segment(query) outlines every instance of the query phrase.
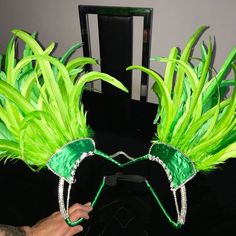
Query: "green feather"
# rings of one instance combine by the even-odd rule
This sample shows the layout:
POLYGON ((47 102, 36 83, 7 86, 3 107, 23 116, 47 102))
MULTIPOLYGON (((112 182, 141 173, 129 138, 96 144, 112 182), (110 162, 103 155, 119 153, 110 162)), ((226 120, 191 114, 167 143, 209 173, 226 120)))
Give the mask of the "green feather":
POLYGON ((209 98, 213 95, 221 83, 224 78, 226 77, 232 66, 232 64, 236 59, 236 45, 231 51, 224 62, 219 71, 217 75, 208 82, 205 87, 205 92, 203 98, 203 103, 207 103, 209 98))
MULTIPOLYGON (((187 63, 189 61, 189 57, 192 51, 192 49, 197 40, 200 36, 206 29, 208 27, 204 26, 201 26, 193 35, 189 40, 185 48, 184 49, 182 54, 180 58, 180 61, 187 63)), ((179 105, 183 87, 184 73, 185 72, 181 69, 179 69, 177 73, 176 80, 176 84, 174 90, 173 103, 174 101, 175 112, 177 112, 179 105)))
POLYGON ((61 57, 60 62, 63 64, 67 63, 66 62, 76 50, 82 47, 82 44, 78 43, 74 45, 61 57))
POLYGON ((207 48, 204 44, 200 44, 201 56, 197 65, 194 65, 191 60, 196 58, 190 56, 194 45, 199 37, 206 27, 203 26, 198 29, 195 34, 191 37, 181 55, 178 55, 176 47, 172 48, 168 58, 162 57, 155 57, 152 59, 161 62, 166 63, 166 68, 164 77, 164 81, 159 74, 151 70, 136 66, 130 68, 138 69, 149 74, 155 81, 153 89, 158 98, 159 102, 158 112, 154 122, 157 122, 157 134, 154 140, 166 143, 176 147, 194 162, 197 170, 209 171, 214 169, 217 165, 223 163, 229 158, 236 157, 236 132, 235 128, 236 122, 236 80, 225 80, 230 68, 233 68, 236 75, 236 66, 231 64, 235 60, 236 48, 231 51, 220 69, 219 73, 212 77, 214 70, 212 68, 213 46, 210 40, 207 48), (231 86, 233 89, 231 94, 226 94, 231 86))
MULTIPOLYGON (((106 74, 99 72, 95 72, 85 73, 82 77, 75 81, 74 80, 78 75, 86 64, 96 64, 95 59, 82 57, 69 60, 70 54, 80 46, 78 45, 73 46, 60 60, 49 55, 56 45, 52 42, 44 51, 32 35, 20 30, 13 30, 14 34, 18 37, 23 40, 26 45, 23 57, 16 62, 13 38, 9 43, 7 51, 7 55, 6 78, 0 79, 0 95, 1 99, 0 112, 0 147, 0 159, 21 159, 33 170, 43 168, 51 156, 61 147, 67 143, 77 139, 88 137, 92 134, 90 127, 87 125, 86 114, 80 100, 85 84, 96 79, 101 79, 126 92, 128 91, 121 83, 114 78, 106 74)), ((2 75, 6 72, 2 71, 2 75)))
POLYGON ((173 107, 173 103, 171 98, 171 94, 169 93, 167 85, 164 83, 162 79, 158 74, 151 70, 141 66, 131 66, 126 69, 126 70, 137 69, 141 70, 141 71, 146 73, 154 79, 156 83, 156 86, 158 86, 158 90, 160 91, 160 97, 162 98, 163 104, 161 101, 162 107, 164 106, 166 110, 165 116, 166 115, 163 126, 165 126, 165 129, 160 133, 159 131, 158 135, 160 138, 161 139, 165 140, 168 135, 169 128, 170 124, 170 120, 172 119, 173 107))

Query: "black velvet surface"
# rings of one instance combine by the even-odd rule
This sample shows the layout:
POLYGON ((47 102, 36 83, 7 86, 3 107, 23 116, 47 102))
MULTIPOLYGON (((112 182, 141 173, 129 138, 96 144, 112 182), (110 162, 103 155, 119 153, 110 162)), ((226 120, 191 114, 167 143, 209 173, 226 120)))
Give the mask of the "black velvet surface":
MULTIPOLYGON (((235 189, 236 179, 236 160, 230 160, 213 172, 207 174, 199 173, 186 185, 188 198, 188 209, 186 223, 181 229, 176 230, 169 224, 143 184, 120 182, 115 187, 106 189, 101 196, 91 215, 91 220, 83 222, 84 232, 80 235, 149 235, 153 236, 160 235, 174 236, 179 235, 235 235, 236 231, 235 225, 236 221, 236 193, 235 189)), ((156 112, 156 105, 131 100, 126 114, 120 113, 118 107, 110 98, 97 94, 85 93, 84 98, 85 107, 88 111, 88 121, 94 131, 94 138, 98 149, 108 154, 123 150, 132 156, 137 157, 147 153, 150 145, 150 141, 155 132, 155 127, 152 122, 156 112)), ((9 162, 5 163, 0 162, 0 207, 1 211, 0 218, 1 224, 24 225, 30 225, 58 209, 57 198, 57 192, 58 178, 52 173, 46 169, 36 173, 32 172, 26 165, 20 162, 9 162)), ((83 161, 77 172, 77 180, 72 189, 71 203, 91 201, 104 175, 111 175, 121 171, 126 174, 138 174, 146 177, 153 185, 161 200, 172 216, 175 217, 175 210, 172 195, 169 190, 169 183, 162 168, 149 162, 143 162, 122 170, 103 159, 96 156, 83 161)))

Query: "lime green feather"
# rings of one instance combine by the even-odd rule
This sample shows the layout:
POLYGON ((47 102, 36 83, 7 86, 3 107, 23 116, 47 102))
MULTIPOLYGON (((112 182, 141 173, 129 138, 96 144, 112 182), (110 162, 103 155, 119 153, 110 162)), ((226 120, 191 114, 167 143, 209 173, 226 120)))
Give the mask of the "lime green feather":
POLYGON ((74 45, 70 48, 65 53, 60 59, 61 63, 64 64, 66 63, 74 52, 78 49, 82 47, 82 44, 78 43, 74 45))
MULTIPOLYGON (((189 40, 185 48, 184 49, 182 54, 180 58, 180 61, 185 62, 185 63, 188 62, 190 54, 191 54, 192 50, 193 47, 197 40, 203 32, 208 27, 204 26, 201 26, 193 35, 189 40)), ((182 93, 184 76, 184 72, 181 68, 177 71, 176 84, 174 90, 173 100, 175 109, 175 112, 177 112, 180 102, 180 98, 182 93)))
POLYGON ((96 60, 82 57, 74 59, 70 61, 69 57, 81 45, 77 44, 67 51, 61 59, 51 56, 50 53, 54 50, 55 44, 52 43, 44 50, 35 39, 35 35, 30 35, 22 30, 12 30, 15 36, 10 42, 7 49, 7 59, 6 71, 0 71, 7 77, 2 76, 0 80, 0 95, 1 99, 0 110, 0 159, 19 159, 24 161, 30 168, 41 169, 46 165, 48 160, 60 147, 73 140, 81 138, 90 137, 92 132, 87 124, 86 113, 80 100, 85 84, 96 79, 101 79, 126 92, 128 91, 121 83, 114 78, 106 74, 99 72, 94 72, 86 73, 75 81, 86 64, 96 64, 96 60), (22 39, 26 46, 22 58, 15 60, 15 37, 22 39))
POLYGON ((236 79, 226 80, 226 76, 232 67, 236 75, 236 66, 232 63, 236 57, 236 47, 231 51, 219 71, 214 75, 214 69, 212 69, 212 60, 214 52, 212 43, 210 39, 207 47, 202 43, 200 44, 201 58, 196 60, 199 63, 192 63, 191 59, 196 59, 190 55, 193 53, 193 48, 199 37, 206 28, 204 25, 198 29, 189 40, 181 55, 174 46, 170 52, 168 58, 162 57, 155 57, 151 59, 159 62, 166 63, 166 70, 163 79, 159 74, 152 70, 137 66, 129 67, 129 69, 138 69, 146 73, 155 80, 153 89, 158 98, 159 102, 158 113, 155 119, 157 123, 157 134, 153 141, 158 141, 172 145, 181 151, 193 161, 198 170, 207 171, 213 170, 219 164, 223 163, 229 158, 236 157, 236 79), (232 92, 226 94, 230 87, 232 92))
POLYGON ((16 89, 8 83, 2 80, 0 80, 0 94, 6 98, 7 98, 13 103, 17 106, 18 106, 21 111, 25 114, 26 114, 34 109, 32 105, 19 93, 17 89, 16 89))
POLYGON ((236 46, 234 46, 234 47, 230 52, 220 69, 216 76, 211 79, 205 86, 204 90, 203 103, 207 103, 211 96, 212 96, 219 86, 224 78, 226 77, 232 66, 232 64, 236 59, 236 46))
POLYGON ((12 78, 13 80, 12 72, 14 67, 15 61, 15 38, 14 35, 8 44, 5 57, 5 69, 7 77, 8 83, 12 84, 12 78))
POLYGON ((127 68, 127 70, 136 69, 138 69, 146 73, 154 79, 156 83, 156 87, 157 85, 160 92, 161 101, 161 105, 163 108, 164 106, 166 110, 165 114, 165 118, 163 126, 167 127, 165 128, 167 129, 163 129, 162 132, 159 132, 158 135, 161 139, 165 139, 167 137, 169 129, 170 123, 171 118, 172 120, 173 107, 173 103, 171 98, 171 94, 169 93, 167 85, 163 82, 162 78, 155 72, 151 70, 141 66, 131 66, 127 68))
POLYGON ((11 157, 15 157, 20 159, 20 149, 18 143, 17 143, 13 141, 2 139, 0 139, 0 148, 1 152, 0 155, 0 159, 3 158, 7 157, 9 154, 11 157), (4 152, 1 151, 4 150, 4 152))
MULTIPOLYGON (((194 116, 196 113, 201 114, 202 110, 201 112, 202 105, 201 107, 201 96, 200 96, 205 82, 207 73, 209 68, 211 59, 212 51, 212 46, 210 42, 210 46, 208 52, 207 58, 202 71, 196 90, 194 90, 192 96, 189 109, 186 111, 186 115, 184 120, 180 126, 173 139, 172 143, 176 146, 180 139, 180 138, 186 130, 192 119, 193 123, 195 121, 199 118, 199 114, 197 117, 194 116), (200 106, 196 104, 200 102, 200 106)), ((191 77, 189 74, 189 78, 193 78, 195 76, 191 75, 191 77)))

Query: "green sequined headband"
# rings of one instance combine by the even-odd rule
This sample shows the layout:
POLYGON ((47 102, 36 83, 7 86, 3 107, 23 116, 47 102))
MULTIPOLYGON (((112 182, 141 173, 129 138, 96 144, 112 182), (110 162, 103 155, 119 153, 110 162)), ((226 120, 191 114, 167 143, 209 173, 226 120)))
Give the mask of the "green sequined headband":
MULTIPOLYGON (((116 161, 113 157, 119 154, 127 155, 123 152, 110 156, 96 149, 94 140, 87 138, 74 141, 64 146, 53 155, 48 162, 47 167, 54 173, 60 177, 58 193, 59 191, 59 202, 60 210, 66 221, 71 226, 75 226, 82 222, 83 219, 79 219, 73 223, 70 219, 68 210, 69 208, 69 204, 71 185, 73 184, 75 172, 77 168, 85 158, 90 157, 94 155, 98 155, 115 164, 121 168, 131 165, 141 161, 148 160, 159 163, 164 169, 168 177, 175 202, 177 214, 177 222, 174 222, 168 214, 148 180, 144 179, 145 184, 150 191, 156 201, 171 224, 177 228, 184 224, 187 208, 187 204, 186 191, 184 186, 187 181, 194 177, 196 171, 194 166, 190 159, 184 156, 181 152, 170 146, 162 143, 156 143, 151 146, 148 154, 138 158, 132 158, 127 162, 122 164, 116 161), (64 201, 64 184, 65 180, 69 184, 67 198, 67 205, 65 209, 64 201), (179 210, 176 194, 177 189, 180 189, 182 198, 181 203, 181 210, 179 210)), ((94 206, 106 183, 106 176, 105 175, 91 205, 94 206)))

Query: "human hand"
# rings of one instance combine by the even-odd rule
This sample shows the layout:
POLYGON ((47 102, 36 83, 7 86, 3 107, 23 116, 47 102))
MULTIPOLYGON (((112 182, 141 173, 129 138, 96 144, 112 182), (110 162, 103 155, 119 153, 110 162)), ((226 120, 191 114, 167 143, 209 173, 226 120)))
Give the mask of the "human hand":
MULTIPOLYGON (((26 226, 21 228, 25 231, 27 236, 71 236, 82 231, 83 229, 81 225, 80 225, 73 227, 68 226, 67 224, 61 215, 59 211, 54 213, 48 217, 41 220, 31 227, 26 226)), ((90 203, 88 203, 83 205, 79 204, 75 204, 69 208, 70 220, 75 221, 79 218, 89 219, 89 212, 91 212, 92 208, 90 203)))

